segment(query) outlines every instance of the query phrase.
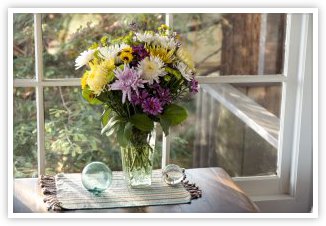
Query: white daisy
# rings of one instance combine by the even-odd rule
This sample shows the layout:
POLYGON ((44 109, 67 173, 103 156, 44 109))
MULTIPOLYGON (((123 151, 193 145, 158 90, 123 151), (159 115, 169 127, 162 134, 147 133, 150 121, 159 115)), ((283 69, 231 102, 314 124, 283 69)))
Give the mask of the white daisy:
POLYGON ((166 75, 167 73, 165 72, 164 65, 163 61, 159 58, 154 56, 149 56, 151 57, 147 57, 140 62, 138 66, 138 73, 140 74, 141 78, 147 81, 148 81, 149 84, 153 84, 154 81, 159 82, 159 77, 162 76, 166 75))
POLYGON ((187 65, 182 62, 179 62, 176 66, 176 67, 180 72, 185 79, 189 81, 193 78, 191 70, 189 69, 187 65))
POLYGON ((135 33, 137 40, 141 42, 149 43, 155 40, 155 36, 151 33, 147 32, 143 33, 135 33))
POLYGON ((94 58, 94 54, 95 50, 93 49, 91 50, 87 50, 83 52, 76 58, 75 63, 76 70, 87 64, 88 62, 94 58))
POLYGON ((119 51, 118 46, 119 45, 112 45, 114 46, 106 47, 102 47, 98 49, 99 51, 99 56, 104 59, 112 59, 112 58, 114 59, 117 55, 119 51))
POLYGON ((162 36, 158 34, 156 34, 154 43, 163 47, 167 49, 175 49, 177 45, 177 42, 172 38, 170 38, 166 36, 162 36))
POLYGON ((120 44, 117 44, 106 47, 102 47, 98 49, 100 54, 99 55, 101 58, 109 60, 110 59, 115 59, 117 57, 118 53, 122 51, 125 48, 130 47, 130 46, 124 43, 120 44))

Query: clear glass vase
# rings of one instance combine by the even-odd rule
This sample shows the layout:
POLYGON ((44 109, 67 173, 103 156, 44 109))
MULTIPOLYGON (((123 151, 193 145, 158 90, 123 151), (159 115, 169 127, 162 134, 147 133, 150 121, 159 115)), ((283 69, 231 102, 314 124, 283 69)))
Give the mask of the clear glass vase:
POLYGON ((141 131, 133 131, 133 134, 127 146, 121 147, 121 151, 122 167, 126 181, 130 187, 146 187, 151 185, 152 175, 153 162, 155 150, 155 141, 156 137, 155 126, 151 133, 145 133, 141 131))

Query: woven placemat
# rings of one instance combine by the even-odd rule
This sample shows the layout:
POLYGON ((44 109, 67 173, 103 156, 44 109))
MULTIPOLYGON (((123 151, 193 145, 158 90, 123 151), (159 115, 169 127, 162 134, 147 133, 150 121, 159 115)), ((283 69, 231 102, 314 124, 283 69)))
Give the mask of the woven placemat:
POLYGON ((81 174, 58 174, 55 176, 48 176, 42 175, 40 181, 42 191, 45 196, 44 201, 47 204, 48 210, 64 210, 106 208, 110 208, 131 207, 157 205, 176 204, 189 203, 193 199, 201 197, 201 190, 194 184, 192 184, 185 180, 186 176, 180 184, 172 186, 166 184, 161 178, 161 170, 153 170, 152 179, 152 184, 150 187, 142 188, 129 188, 123 178, 123 173, 120 171, 113 171, 113 177, 111 186, 106 190, 99 194, 95 194, 88 191, 83 187, 81 180, 81 174))

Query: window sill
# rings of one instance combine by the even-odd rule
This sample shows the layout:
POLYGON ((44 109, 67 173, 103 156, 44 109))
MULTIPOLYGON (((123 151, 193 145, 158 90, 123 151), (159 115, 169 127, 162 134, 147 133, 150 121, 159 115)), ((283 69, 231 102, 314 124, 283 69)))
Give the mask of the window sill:
MULTIPOLYGON (((117 213, 121 212, 126 213, 228 213, 259 212, 259 210, 253 202, 248 197, 233 181, 230 177, 222 168, 199 168, 186 170, 188 180, 195 183, 202 191, 202 197, 198 199, 192 200, 191 204, 166 205, 158 206, 137 207, 129 208, 99 209, 64 211, 68 213, 84 212, 117 213)), ((42 200, 42 195, 39 187, 37 178, 29 178, 27 179, 15 179, 14 182, 13 213, 44 213, 48 212, 45 205, 42 200)))

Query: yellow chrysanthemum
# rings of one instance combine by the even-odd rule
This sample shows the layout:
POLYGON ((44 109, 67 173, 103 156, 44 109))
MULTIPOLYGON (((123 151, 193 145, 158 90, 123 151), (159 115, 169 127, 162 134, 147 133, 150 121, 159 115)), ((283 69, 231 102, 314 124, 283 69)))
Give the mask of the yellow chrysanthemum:
POLYGON ((191 54, 184 48, 180 47, 177 51, 176 54, 178 58, 182 61, 192 70, 194 70, 194 65, 191 54))
POLYGON ((86 71, 82 77, 81 80, 81 86, 83 90, 85 88, 87 84, 87 80, 89 75, 89 71, 86 71))
POLYGON ((88 75, 87 84, 88 84, 91 91, 96 95, 101 95, 99 94, 103 91, 104 87, 107 83, 107 77, 105 75, 101 74, 96 71, 92 72, 94 73, 90 73, 89 77, 88 75))
POLYGON ((170 29, 168 25, 164 24, 163 24, 157 29, 162 30, 169 30, 170 29))
POLYGON ((175 53, 175 49, 167 50, 169 49, 158 46, 145 46, 146 50, 151 54, 149 55, 155 56, 160 58, 163 62, 168 64, 173 62, 174 58, 173 54, 175 53))
POLYGON ((102 70, 106 70, 105 73, 109 73, 107 72, 111 71, 115 69, 114 59, 109 59, 111 60, 103 60, 105 61, 101 62, 100 66, 104 69, 102 70))
POLYGON ((161 34, 162 35, 167 35, 169 30, 171 30, 170 27, 165 24, 162 24, 159 28, 158 26, 158 30, 161 34))
POLYGON ((109 83, 112 79, 109 75, 115 67, 114 62, 113 60, 106 60, 102 62, 99 65, 97 61, 96 61, 90 64, 91 70, 86 79, 88 85, 90 89, 95 95, 99 95, 103 90, 105 87, 105 85, 109 83))
POLYGON ((97 70, 102 73, 104 74, 108 74, 111 71, 115 69, 114 59, 113 58, 102 61, 99 61, 99 60, 95 58, 92 63, 89 64, 91 71, 93 71, 97 70))
POLYGON ((107 36, 103 36, 100 41, 102 45, 103 46, 107 46, 108 45, 107 40, 108 42, 108 37, 107 36))
POLYGON ((132 47, 130 46, 128 46, 124 48, 123 47, 122 52, 132 53, 133 51, 132 47))
POLYGON ((133 59, 133 55, 129 52, 122 51, 120 55, 120 59, 125 63, 130 63, 133 59))
POLYGON ((105 70, 104 73, 106 74, 108 81, 109 84, 114 78, 114 74, 109 72, 112 72, 115 68, 115 63, 114 59, 109 59, 111 60, 106 60, 101 63, 101 67, 104 68, 101 70, 105 70))

